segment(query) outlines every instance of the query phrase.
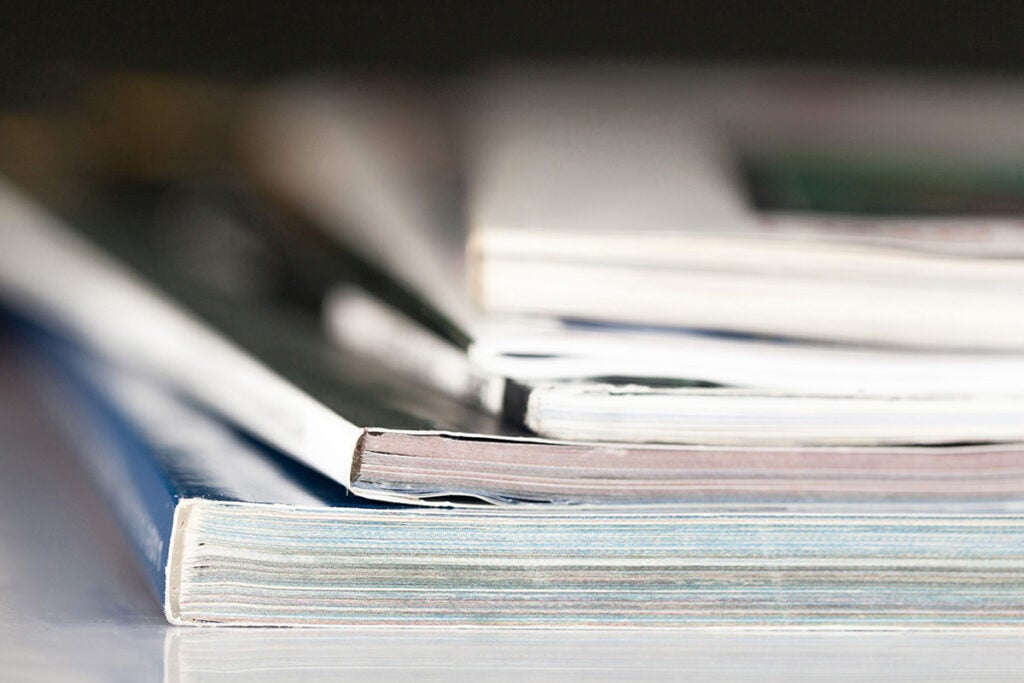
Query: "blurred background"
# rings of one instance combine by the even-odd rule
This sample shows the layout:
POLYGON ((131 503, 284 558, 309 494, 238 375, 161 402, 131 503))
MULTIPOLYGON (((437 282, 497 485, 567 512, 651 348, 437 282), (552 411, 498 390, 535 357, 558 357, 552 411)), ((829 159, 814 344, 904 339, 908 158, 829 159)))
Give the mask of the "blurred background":
POLYGON ((1024 22, 1024 6, 1017 2, 835 1, 739 2, 640 0, 629 2, 566 0, 487 3, 468 0, 365 2, 271 2, 259 1, 230 3, 77 3, 8 1, 0 4, 0 61, 6 95, 14 97, 28 70, 85 64, 107 67, 171 71, 233 79, 257 79, 326 65, 386 66, 418 71, 445 72, 492 61, 516 59, 621 58, 735 61, 806 61, 876 66, 1016 71, 1024 67, 1020 38, 1024 22))
POLYGON ((472 1, 312 2, 133 3, 15 2, 0 3, 0 168, 48 199, 74 190, 59 176, 85 168, 164 177, 206 171, 209 160, 225 156, 216 146, 233 126, 230 109, 240 91, 283 79, 326 71, 430 80, 476 72, 496 64, 548 62, 629 62, 848 66, 882 70, 1018 74, 1024 67, 1020 38, 1024 24, 1024 3, 953 1, 856 2, 793 0, 784 3, 644 0, 625 2, 566 0, 489 3, 472 1), (141 169, 139 149, 147 159, 162 167, 141 169))

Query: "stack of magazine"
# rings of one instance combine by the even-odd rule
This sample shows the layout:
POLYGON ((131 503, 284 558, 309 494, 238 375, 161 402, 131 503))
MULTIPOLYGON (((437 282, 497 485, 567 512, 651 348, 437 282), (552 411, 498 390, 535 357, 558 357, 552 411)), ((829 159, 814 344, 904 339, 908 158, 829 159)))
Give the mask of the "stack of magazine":
POLYGON ((221 129, 217 173, 167 173, 144 144, 81 175, 77 202, 9 181, 0 186, 0 296, 26 359, 135 545, 171 623, 273 625, 412 624, 547 626, 777 626, 855 628, 1024 624, 1024 89, 1024 85, 976 80, 783 70, 604 68, 504 69, 442 85, 324 78, 294 82, 231 99, 234 119, 221 129))

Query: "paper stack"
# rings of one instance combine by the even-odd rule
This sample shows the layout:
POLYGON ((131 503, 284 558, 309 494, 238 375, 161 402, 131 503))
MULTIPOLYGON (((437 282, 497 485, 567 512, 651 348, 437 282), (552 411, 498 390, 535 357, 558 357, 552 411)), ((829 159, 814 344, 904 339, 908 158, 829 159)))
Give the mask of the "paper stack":
POLYGON ((1024 347, 1024 228, 1022 86, 971 81, 904 80, 835 72, 663 70, 623 68, 508 70, 449 83, 440 95, 413 84, 314 80, 271 88, 238 106, 237 155, 220 158, 217 173, 135 174, 101 165, 82 180, 90 197, 59 217, 11 186, 0 193, 0 295, 40 366, 39 376, 137 547, 171 622, 268 625, 395 624, 821 626, 845 628, 1018 624, 1024 621, 1024 347))

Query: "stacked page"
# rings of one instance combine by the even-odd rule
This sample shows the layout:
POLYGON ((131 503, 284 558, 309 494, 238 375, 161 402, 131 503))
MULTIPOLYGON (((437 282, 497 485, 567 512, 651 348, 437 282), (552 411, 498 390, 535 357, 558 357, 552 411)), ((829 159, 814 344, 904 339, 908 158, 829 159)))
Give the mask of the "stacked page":
MULTIPOLYGON (((344 154, 343 131, 375 131, 362 140, 399 139, 387 121, 338 103, 370 96, 346 96, 352 86, 308 82, 273 93, 253 117, 247 159, 257 179, 330 238, 318 248, 357 251, 415 290, 448 324, 431 326, 407 306, 342 282, 327 295, 326 325, 335 343, 547 438, 615 442, 723 445, 905 446, 1020 441, 1024 355, 1018 323, 1021 231, 1014 211, 1024 192, 1012 164, 1012 118, 1024 109, 1024 93, 1011 84, 915 82, 799 72, 562 71, 550 69, 493 75, 464 89, 453 147, 463 149, 468 235, 449 227, 460 219, 436 210, 401 224, 370 211, 352 177, 388 177, 377 189, 424 206, 445 206, 446 184, 389 175, 378 159, 404 150, 410 168, 426 165, 421 146, 388 144, 379 154, 344 154), (414 250, 425 272, 444 267, 455 284, 435 289, 361 246, 361 232, 401 234, 402 229, 432 236, 431 244, 414 250), (464 269, 448 265, 464 261, 468 274, 462 306, 449 303, 464 269), (334 141, 331 153, 310 152, 322 140, 334 141), (481 310, 466 317, 470 298, 481 310), (1007 133, 996 146, 989 131, 1007 133)), ((426 120, 434 110, 414 109, 426 120)))
POLYGON ((170 622, 181 624, 414 624, 906 627, 1019 625, 1024 615, 1024 325, 1017 314, 1024 301, 1024 178, 1019 171, 1024 88, 1013 84, 873 78, 837 72, 607 68, 498 71, 431 90, 411 83, 310 80, 237 99, 238 124, 217 117, 217 160, 202 173, 167 172, 156 148, 137 150, 147 171, 95 158, 78 180, 75 201, 39 200, 13 183, 0 182, 0 303, 48 396, 130 536, 170 622))
POLYGON ((828 504, 766 509, 720 506, 603 506, 584 508, 549 505, 442 510, 367 504, 276 455, 143 379, 125 373, 55 341, 37 342, 49 397, 131 535, 169 620, 174 624, 287 625, 351 624, 558 626, 646 625, 651 626, 851 626, 873 628, 1014 625, 1024 619, 1019 590, 1024 580, 1024 519, 1019 510, 980 504, 834 506, 828 504))
MULTIPOLYGON (((9 236, 22 240, 3 270, 11 303, 74 343, 88 347, 108 361, 154 378, 270 445, 370 498, 411 502, 470 496, 490 501, 790 502, 811 499, 940 499, 953 495, 986 500, 1011 500, 1019 489, 1015 462, 1021 450, 1016 444, 927 448, 888 447, 853 450, 847 445, 819 446, 763 441, 736 446, 740 434, 732 427, 717 446, 708 437, 695 444, 636 444, 542 439, 522 433, 354 357, 342 356, 316 341, 316 329, 272 306, 258 310, 184 278, 167 252, 157 259, 131 241, 147 230, 124 216, 106 216, 104 226, 86 230, 160 285, 151 284, 13 192, 8 190, 9 236), (929 486, 889 471, 903 458, 913 458, 929 486), (993 462, 971 455, 985 452, 1000 460, 998 485, 976 488, 965 483, 975 478, 990 478, 993 462), (859 460, 852 479, 850 454, 859 460), (811 467, 817 476, 801 479, 811 467)), ((554 384, 550 396, 570 388, 554 384)))
POLYGON ((469 261, 474 298, 485 311, 538 314, 845 342, 966 349, 1019 350, 1024 343, 1020 320, 1022 264, 1019 213, 1024 206, 1024 179, 1018 165, 1024 142, 1016 122, 1024 108, 1024 89, 943 81, 914 83, 801 73, 755 73, 746 77, 650 75, 646 78, 523 73, 487 85, 477 97, 470 142, 469 261))

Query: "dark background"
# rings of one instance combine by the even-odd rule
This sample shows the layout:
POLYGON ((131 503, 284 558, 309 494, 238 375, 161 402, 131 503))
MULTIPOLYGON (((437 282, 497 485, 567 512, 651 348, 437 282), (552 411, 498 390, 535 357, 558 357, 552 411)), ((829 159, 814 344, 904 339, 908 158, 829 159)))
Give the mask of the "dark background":
POLYGON ((0 2, 0 74, 8 84, 31 70, 65 64, 161 70, 241 79, 260 78, 318 66, 358 65, 443 73, 508 59, 653 58, 729 62, 771 61, 1011 72, 1024 70, 1024 2, 840 2, 797 0, 777 2, 568 2, 563 0, 518 2, 449 1, 341 2, 106 3, 0 2))

